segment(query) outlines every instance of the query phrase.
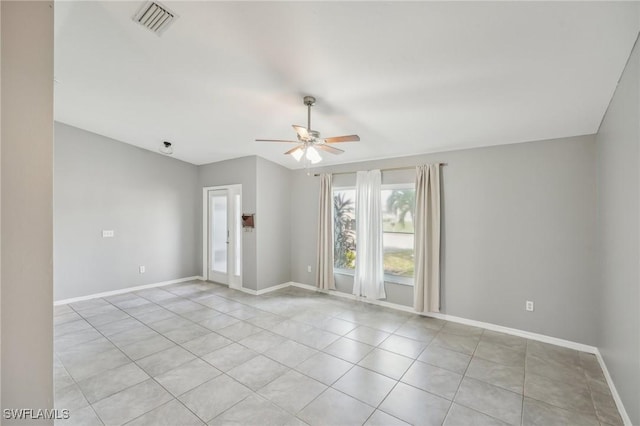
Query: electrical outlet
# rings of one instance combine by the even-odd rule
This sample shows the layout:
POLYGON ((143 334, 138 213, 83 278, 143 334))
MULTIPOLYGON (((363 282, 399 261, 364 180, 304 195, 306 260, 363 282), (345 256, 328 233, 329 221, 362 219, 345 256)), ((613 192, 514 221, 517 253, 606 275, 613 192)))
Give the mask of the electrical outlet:
POLYGON ((102 237, 105 238, 109 238, 114 237, 114 230, 102 230, 102 237))
POLYGON ((308 273, 311 273, 312 272, 312 268, 311 265, 308 265, 307 269, 308 273))
POLYGON ((144 266, 139 266, 139 272, 140 274, 144 274, 146 271, 146 267, 144 266))
POLYGON ((526 311, 534 312, 534 302, 532 301, 526 301, 525 306, 526 311))

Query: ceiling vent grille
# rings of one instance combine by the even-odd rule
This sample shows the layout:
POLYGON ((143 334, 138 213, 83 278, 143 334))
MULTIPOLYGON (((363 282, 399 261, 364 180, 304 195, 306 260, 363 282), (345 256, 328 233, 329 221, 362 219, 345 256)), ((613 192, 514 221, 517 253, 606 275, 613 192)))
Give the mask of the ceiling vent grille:
POLYGON ((151 1, 144 4, 138 12, 132 19, 156 34, 160 35, 166 30, 177 17, 176 13, 170 12, 167 8, 156 2, 151 1))

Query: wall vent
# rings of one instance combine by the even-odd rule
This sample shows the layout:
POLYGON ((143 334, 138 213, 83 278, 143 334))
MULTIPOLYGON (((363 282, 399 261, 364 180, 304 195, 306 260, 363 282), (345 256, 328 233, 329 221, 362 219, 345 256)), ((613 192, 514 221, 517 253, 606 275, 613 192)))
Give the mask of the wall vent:
POLYGON ((160 36, 172 23, 177 18, 176 14, 169 10, 164 6, 156 2, 150 1, 143 4, 143 5, 133 18, 133 20, 160 36))

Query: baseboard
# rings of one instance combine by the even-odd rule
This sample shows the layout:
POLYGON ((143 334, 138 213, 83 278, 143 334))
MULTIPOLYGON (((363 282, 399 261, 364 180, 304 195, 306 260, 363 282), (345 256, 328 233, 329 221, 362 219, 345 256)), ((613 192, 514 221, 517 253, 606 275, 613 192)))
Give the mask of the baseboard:
POLYGON ((489 330, 533 340, 551 344, 593 354, 597 353, 597 347, 550 336, 502 326, 490 323, 482 322, 444 314, 430 313, 423 314, 424 315, 443 319, 449 321, 482 328, 489 330))
POLYGON ((374 300, 356 296, 352 294, 345 293, 337 291, 327 290, 323 290, 311 285, 304 284, 295 282, 291 282, 290 285, 296 287, 318 292, 319 292, 333 296, 362 302, 380 306, 389 307, 389 308, 412 313, 416 314, 416 312, 410 307, 379 300, 374 300))
POLYGON ((172 280, 154 283, 138 286, 125 288, 112 291, 97 293, 89 295, 55 301, 54 302, 54 306, 63 305, 91 299, 107 297, 125 293, 163 286, 195 280, 203 280, 203 277, 199 276, 191 276, 193 277, 188 277, 172 280))
POLYGON ((594 354, 598 351, 596 347, 575 342, 531 332, 515 329, 494 324, 459 317, 445 314, 435 313, 421 313, 417 312, 411 307, 378 300, 373 300, 349 294, 336 291, 330 291, 322 290, 310 285, 292 282, 292 286, 314 291, 320 292, 334 296, 359 301, 415 314, 442 319, 448 321, 472 326, 538 341, 573 349, 580 351, 594 354))
POLYGON ((294 283, 290 282, 285 282, 287 283, 284 283, 269 287, 260 290, 256 290, 245 288, 240 288, 239 290, 246 293, 253 295, 260 295, 286 288, 292 285, 294 283))
POLYGON ((623 403, 617 390, 610 374, 608 370, 605 362, 599 350, 596 348, 595 354, 597 359, 604 374, 608 385, 611 391, 612 395, 625 426, 633 426, 630 418, 624 407, 623 403))

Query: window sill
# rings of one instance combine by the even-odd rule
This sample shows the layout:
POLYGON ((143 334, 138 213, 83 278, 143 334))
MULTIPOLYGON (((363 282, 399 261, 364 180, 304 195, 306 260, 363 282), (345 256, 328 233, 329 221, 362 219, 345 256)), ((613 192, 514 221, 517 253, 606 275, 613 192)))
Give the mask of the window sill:
MULTIPOLYGON (((414 282, 413 277, 404 277, 387 274, 384 274, 384 282, 414 287, 414 282)), ((334 274, 351 276, 352 278, 354 275, 354 270, 344 269, 334 269, 334 274)))

